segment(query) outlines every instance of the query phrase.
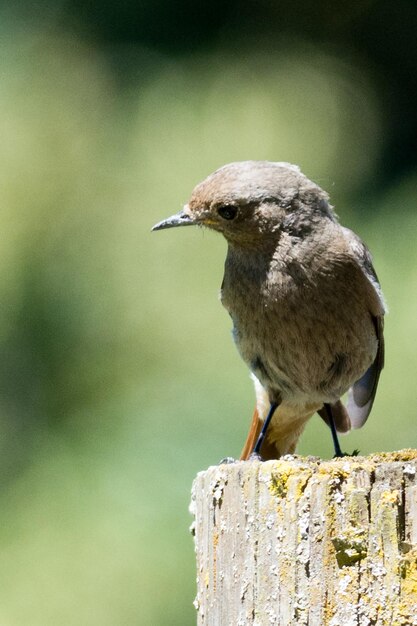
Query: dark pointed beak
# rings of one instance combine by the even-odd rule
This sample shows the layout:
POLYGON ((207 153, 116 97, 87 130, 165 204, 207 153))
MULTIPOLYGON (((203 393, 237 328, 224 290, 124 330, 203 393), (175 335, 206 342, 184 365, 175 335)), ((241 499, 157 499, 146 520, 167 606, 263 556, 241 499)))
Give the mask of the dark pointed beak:
POLYGON ((180 212, 160 222, 153 226, 152 231, 155 231, 175 227, 193 225, 196 223, 190 216, 183 211, 180 212))

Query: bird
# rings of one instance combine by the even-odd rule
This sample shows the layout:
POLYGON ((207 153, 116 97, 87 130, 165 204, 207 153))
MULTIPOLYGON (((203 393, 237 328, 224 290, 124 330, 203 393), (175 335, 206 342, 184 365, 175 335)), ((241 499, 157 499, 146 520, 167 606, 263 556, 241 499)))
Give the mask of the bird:
POLYGON ((337 436, 365 423, 371 410, 384 360, 383 324, 386 305, 368 248, 353 231, 341 225, 326 191, 303 174, 298 166, 286 162, 240 161, 222 166, 195 187, 188 202, 180 212, 156 224, 152 230, 157 231, 174 227, 197 225, 221 233, 228 243, 220 298, 232 321, 232 334, 239 353, 249 368, 254 382, 256 403, 249 431, 240 459, 276 459, 295 452, 298 441, 308 420, 317 412, 330 427, 336 457, 343 456, 337 436), (342 399, 347 392, 347 403, 342 399))

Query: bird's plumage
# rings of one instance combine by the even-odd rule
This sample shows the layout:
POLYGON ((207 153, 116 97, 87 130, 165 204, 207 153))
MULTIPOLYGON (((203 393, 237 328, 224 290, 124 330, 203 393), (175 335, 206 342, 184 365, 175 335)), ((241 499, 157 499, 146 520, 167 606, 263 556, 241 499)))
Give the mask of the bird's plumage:
MULTIPOLYGON (((318 410, 325 421, 327 414, 322 408, 324 403, 332 405, 337 429, 342 432, 361 426, 371 410, 383 361, 383 319, 385 304, 369 251, 356 234, 340 225, 325 191, 302 174, 298 167, 285 163, 249 161, 229 164, 216 171, 196 187, 182 213, 174 217, 174 225, 196 223, 221 232, 229 243, 220 298, 233 320, 233 334, 238 350, 255 378, 257 406, 243 456, 247 458, 270 403, 279 403, 261 451, 264 458, 273 458, 294 450, 307 419, 318 410), (341 397, 350 389, 347 408, 341 403, 341 397)), ((171 217, 165 224, 173 225, 171 217)))

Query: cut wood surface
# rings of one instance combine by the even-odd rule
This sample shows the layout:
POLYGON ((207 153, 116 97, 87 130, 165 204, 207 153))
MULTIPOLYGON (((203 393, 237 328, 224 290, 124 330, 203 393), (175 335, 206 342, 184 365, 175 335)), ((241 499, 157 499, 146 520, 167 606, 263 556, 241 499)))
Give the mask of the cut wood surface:
POLYGON ((331 461, 293 456, 270 462, 240 462, 212 467, 198 475, 193 484, 191 510, 195 517, 193 526, 197 561, 197 590, 196 605, 199 625, 222 626, 270 625, 341 626, 417 626, 417 450, 404 450, 394 453, 385 453, 364 457, 347 457, 331 461))

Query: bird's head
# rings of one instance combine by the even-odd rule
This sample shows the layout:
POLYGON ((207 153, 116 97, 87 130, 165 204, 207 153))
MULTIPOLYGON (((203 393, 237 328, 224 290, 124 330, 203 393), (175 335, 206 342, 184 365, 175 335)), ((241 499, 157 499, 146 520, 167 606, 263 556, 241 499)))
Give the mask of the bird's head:
POLYGON ((152 230, 158 230, 180 226, 195 225, 204 226, 220 232, 232 243, 244 245, 268 238, 277 238, 283 230, 302 231, 312 227, 315 222, 326 217, 334 220, 335 216, 328 202, 328 196, 323 190, 303 175, 297 166, 286 163, 262 161, 245 161, 228 164, 218 169, 195 187, 189 201, 180 212, 155 225, 152 230))

